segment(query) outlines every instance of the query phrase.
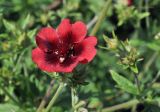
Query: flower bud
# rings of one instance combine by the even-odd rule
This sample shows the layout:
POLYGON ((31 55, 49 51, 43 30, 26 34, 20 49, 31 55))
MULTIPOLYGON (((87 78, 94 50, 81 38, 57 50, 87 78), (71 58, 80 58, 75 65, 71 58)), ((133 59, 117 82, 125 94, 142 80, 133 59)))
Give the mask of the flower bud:
POLYGON ((133 2, 132 0, 117 0, 117 3, 125 6, 131 6, 133 2))
POLYGON ((107 36, 103 35, 103 37, 105 41, 106 42, 109 49, 116 49, 118 45, 118 40, 115 38, 108 38, 107 36))

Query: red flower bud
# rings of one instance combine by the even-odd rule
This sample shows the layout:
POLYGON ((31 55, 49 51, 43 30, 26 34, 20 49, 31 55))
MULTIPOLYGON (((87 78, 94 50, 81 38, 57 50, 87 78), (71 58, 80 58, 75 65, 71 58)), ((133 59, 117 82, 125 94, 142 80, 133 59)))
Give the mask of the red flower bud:
POLYGON ((133 2, 132 0, 128 0, 128 6, 131 6, 133 2))

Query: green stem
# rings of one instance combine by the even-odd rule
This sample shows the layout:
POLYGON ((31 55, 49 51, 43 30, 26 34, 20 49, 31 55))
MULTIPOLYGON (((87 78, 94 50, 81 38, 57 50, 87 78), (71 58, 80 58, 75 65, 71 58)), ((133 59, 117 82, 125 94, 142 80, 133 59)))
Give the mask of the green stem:
POLYGON ((74 108, 74 90, 71 86, 71 100, 72 108, 74 108))
POLYGON ((49 87, 47 91, 40 104, 37 110, 37 112, 42 112, 42 110, 43 110, 45 106, 48 101, 49 98, 51 94, 52 89, 53 89, 54 84, 54 80, 55 79, 51 80, 49 87))
MULTIPOLYGON (((148 5, 148 0, 145 0, 145 11, 148 12, 149 12, 149 5, 148 7, 149 3, 148 5)), ((146 17, 146 21, 147 31, 149 29, 150 25, 149 20, 149 16, 146 17)))
POLYGON ((104 3, 104 8, 103 8, 101 13, 96 24, 93 29, 91 33, 89 34, 92 35, 96 35, 96 34, 98 30, 106 15, 112 1, 113 0, 107 0, 105 4, 104 3))
POLYGON ((102 112, 109 112, 118 110, 123 109, 129 108, 138 104, 139 102, 139 101, 135 99, 136 100, 133 100, 120 104, 113 106, 102 109, 102 112))
POLYGON ((49 103, 45 110, 45 112, 49 112, 50 109, 53 105, 57 99, 60 94, 60 93, 62 90, 64 86, 64 84, 65 83, 61 82, 55 94, 49 103))
POLYGON ((153 53, 153 54, 150 58, 149 60, 148 58, 148 62, 144 65, 144 71, 147 72, 147 71, 156 59, 159 54, 159 52, 157 52, 153 53))
MULTIPOLYGON (((136 29, 136 34, 135 38, 138 38, 142 36, 140 36, 141 30, 141 26, 140 28, 141 20, 138 19, 135 25, 135 27, 137 30, 136 29)), ((138 12, 142 12, 142 10, 143 0, 141 0, 137 3, 139 3, 138 6, 138 12)))
POLYGON ((134 74, 135 80, 135 82, 137 86, 138 90, 138 94, 142 93, 141 92, 140 86, 140 82, 139 82, 137 74, 134 74))
POLYGON ((143 72, 140 72, 139 77, 140 81, 142 79, 144 74, 147 72, 150 67, 154 62, 158 56, 159 54, 159 52, 157 52, 153 53, 153 54, 144 65, 144 67, 143 72))
POLYGON ((158 104, 157 100, 145 100, 142 102, 141 102, 136 99, 132 99, 134 100, 131 100, 127 102, 119 104, 112 106, 102 109, 102 111, 100 112, 107 112, 118 111, 118 110, 130 108, 135 106, 141 103, 143 104, 147 103, 148 104, 157 105, 158 107, 159 103, 158 104))
POLYGON ((78 109, 80 107, 85 105, 87 103, 85 101, 81 101, 73 107, 75 108, 73 109, 78 109))
POLYGON ((147 87, 151 87, 158 79, 160 76, 160 70, 159 70, 155 77, 151 82, 151 83, 148 84, 147 87))
POLYGON ((71 96, 72 100, 71 98, 72 102, 72 108, 74 112, 78 112, 77 111, 78 108, 75 108, 76 105, 78 101, 78 97, 76 91, 74 87, 71 87, 71 96))
POLYGON ((5 88, 5 87, 0 85, 0 87, 3 91, 5 94, 6 95, 14 102, 19 105, 20 105, 19 101, 17 101, 17 99, 8 92, 5 88))
POLYGON ((154 83, 151 87, 155 89, 160 89, 160 83, 154 83))

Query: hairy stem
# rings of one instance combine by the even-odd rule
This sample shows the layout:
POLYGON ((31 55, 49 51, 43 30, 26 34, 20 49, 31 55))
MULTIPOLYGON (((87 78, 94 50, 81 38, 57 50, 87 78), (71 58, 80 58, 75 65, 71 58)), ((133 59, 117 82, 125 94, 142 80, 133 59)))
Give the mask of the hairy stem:
POLYGON ((96 22, 98 18, 98 16, 94 16, 94 17, 87 25, 87 29, 90 29, 96 22))
POLYGON ((108 112, 117 111, 123 109, 127 109, 135 106, 141 103, 144 104, 144 103, 156 105, 158 106, 160 104, 155 100, 145 100, 142 102, 138 101, 140 100, 134 99, 132 100, 131 100, 127 102, 119 104, 112 106, 102 109, 102 111, 100 112, 108 112))
POLYGON ((160 89, 160 83, 154 83, 154 85, 153 83, 151 87, 155 89, 160 89))
POLYGON ((19 101, 13 96, 9 93, 3 85, 0 85, 0 87, 3 91, 5 94, 6 95, 14 102, 19 105, 20 105, 19 101))
POLYGON ((139 102, 139 101, 135 99, 136 100, 133 100, 120 104, 109 107, 102 109, 102 112, 109 112, 118 110, 123 109, 129 108, 134 106, 138 104, 139 102))
POLYGON ((43 110, 45 106, 48 101, 49 98, 51 94, 51 92, 53 88, 54 84, 54 80, 51 80, 49 87, 47 90, 47 91, 40 104, 37 110, 37 112, 42 112, 42 110, 43 110))
POLYGON ((55 94, 49 103, 45 110, 45 112, 49 112, 49 111, 57 99, 60 94, 60 93, 62 90, 64 86, 64 84, 65 83, 61 82, 55 94))
POLYGON ((96 34, 98 30, 106 15, 108 10, 109 10, 110 5, 111 5, 112 0, 107 0, 105 4, 104 3, 104 8, 103 8, 101 13, 98 19, 98 20, 90 34, 91 35, 96 35, 96 34))
MULTIPOLYGON (((148 12, 149 12, 149 5, 148 7, 149 3, 148 5, 148 0, 145 0, 145 11, 148 12)), ((146 21, 147 31, 149 29, 150 25, 149 20, 149 16, 146 17, 146 21)))
POLYGON ((158 79, 160 76, 160 70, 159 70, 155 77, 147 86, 147 87, 151 87, 158 79))
POLYGON ((158 56, 159 54, 159 52, 157 52, 153 53, 153 55, 149 58, 151 59, 147 59, 149 60, 144 64, 144 68, 143 72, 140 72, 139 75, 140 81, 142 79, 144 74, 147 72, 150 67, 154 62, 158 56))
POLYGON ((87 103, 85 101, 81 101, 77 104, 76 104, 74 108, 77 109, 80 107, 85 105, 87 103))
POLYGON ((78 101, 78 97, 76 91, 74 87, 71 87, 71 96, 72 100, 71 98, 72 102, 72 108, 74 112, 78 112, 77 111, 78 108, 75 108, 76 105, 78 101))
POLYGON ((138 75, 136 74, 134 74, 135 82, 137 86, 138 90, 139 95, 141 92, 140 83, 138 79, 138 75))

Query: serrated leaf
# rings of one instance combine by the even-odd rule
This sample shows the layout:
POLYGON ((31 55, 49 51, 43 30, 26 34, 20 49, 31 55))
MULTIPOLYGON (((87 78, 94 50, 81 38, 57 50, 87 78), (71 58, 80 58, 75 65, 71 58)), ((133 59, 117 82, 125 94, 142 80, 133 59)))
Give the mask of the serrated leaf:
POLYGON ((138 95, 138 91, 134 84, 130 81, 124 77, 115 72, 116 71, 110 70, 111 75, 114 81, 117 83, 118 87, 119 87, 125 91, 132 94, 138 95))

